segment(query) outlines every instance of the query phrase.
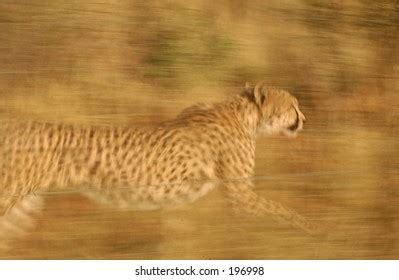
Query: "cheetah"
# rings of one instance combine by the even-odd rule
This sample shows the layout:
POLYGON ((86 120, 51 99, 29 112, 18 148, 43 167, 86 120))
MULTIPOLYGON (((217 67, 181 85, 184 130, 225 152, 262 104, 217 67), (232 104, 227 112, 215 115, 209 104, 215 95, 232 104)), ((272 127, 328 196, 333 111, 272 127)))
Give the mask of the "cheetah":
POLYGON ((225 101, 211 105, 201 104, 185 109, 176 118, 151 128, 78 126, 62 124, 32 123, 3 125, 1 137, 0 182, 0 226, 11 228, 18 213, 22 213, 25 218, 33 213, 32 200, 40 206, 39 197, 31 194, 43 192, 79 188, 86 195, 99 202, 137 209, 155 209, 193 201, 203 196, 219 185, 223 185, 230 200, 242 212, 256 216, 271 215, 286 221, 294 227, 311 233, 314 227, 295 211, 279 203, 259 196, 253 189, 253 182, 255 159, 255 143, 258 135, 282 134, 294 138, 303 127, 306 118, 300 110, 297 99, 285 90, 267 86, 263 81, 253 86, 247 83, 240 94, 225 101))

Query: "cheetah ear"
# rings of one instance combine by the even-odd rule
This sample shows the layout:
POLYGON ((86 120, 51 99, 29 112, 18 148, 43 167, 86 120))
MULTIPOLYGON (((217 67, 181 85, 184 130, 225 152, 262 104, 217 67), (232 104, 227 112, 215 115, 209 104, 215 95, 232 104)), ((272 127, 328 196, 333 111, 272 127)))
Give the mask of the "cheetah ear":
POLYGON ((264 82, 261 82, 257 84, 254 89, 254 94, 253 92, 255 99, 256 103, 260 106, 262 106, 265 101, 267 93, 265 88, 264 86, 264 82))

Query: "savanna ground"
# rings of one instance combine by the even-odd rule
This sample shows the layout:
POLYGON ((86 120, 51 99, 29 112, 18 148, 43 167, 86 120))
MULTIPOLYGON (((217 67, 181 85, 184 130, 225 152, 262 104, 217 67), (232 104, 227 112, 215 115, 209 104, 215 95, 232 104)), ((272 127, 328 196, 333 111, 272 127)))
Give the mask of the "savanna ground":
POLYGON ((399 114, 399 43, 399 5, 397 1, 350 0, 344 1, 289 0, 285 1, 204 0, 172 1, 114 0, 54 1, 2 0, 0 6, 0 117, 2 123, 10 119, 106 125, 122 124, 145 126, 171 118, 184 108, 194 103, 218 101, 239 92, 245 81, 267 80, 270 84, 288 89, 298 97, 307 120, 303 133, 296 140, 279 137, 258 139, 255 187, 258 194, 288 205, 316 224, 328 225, 328 235, 310 236, 267 217, 257 218, 234 212, 222 189, 216 189, 200 200, 177 208, 145 212, 105 208, 86 199, 76 192, 44 194, 47 204, 34 229, 29 235, 15 243, 12 250, 1 254, 0 258, 15 259, 56 258, 159 259, 399 259, 399 129, 397 125, 399 114))

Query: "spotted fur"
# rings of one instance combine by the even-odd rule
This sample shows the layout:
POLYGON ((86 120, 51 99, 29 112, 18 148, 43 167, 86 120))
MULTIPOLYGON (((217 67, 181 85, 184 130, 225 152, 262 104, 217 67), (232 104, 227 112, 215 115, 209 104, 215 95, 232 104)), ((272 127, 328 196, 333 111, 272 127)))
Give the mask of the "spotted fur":
POLYGON ((4 221, 12 209, 20 204, 26 196, 51 190, 82 189, 86 195, 104 203, 112 203, 119 206, 143 209, 153 209, 179 203, 190 202, 204 195, 220 183, 224 185, 231 200, 244 212, 256 215, 273 215, 287 221, 295 227, 308 231, 312 230, 308 222, 293 210, 273 201, 260 197, 253 191, 251 178, 254 174, 255 156, 255 142, 257 135, 264 133, 269 134, 282 133, 292 137, 302 128, 305 118, 299 109, 297 99, 284 90, 268 87, 261 83, 253 87, 248 84, 241 94, 227 101, 212 105, 196 105, 185 110, 174 119, 154 128, 142 129, 130 127, 87 127, 61 124, 21 123, 3 126, 3 135, 1 147, 0 207, 4 221))

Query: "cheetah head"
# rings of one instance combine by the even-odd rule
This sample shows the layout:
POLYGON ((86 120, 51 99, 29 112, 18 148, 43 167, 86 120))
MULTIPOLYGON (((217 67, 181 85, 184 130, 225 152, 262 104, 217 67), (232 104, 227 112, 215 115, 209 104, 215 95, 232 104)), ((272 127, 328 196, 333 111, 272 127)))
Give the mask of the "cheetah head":
POLYGON ((299 109, 298 100, 287 91, 277 88, 265 86, 263 82, 262 82, 253 87, 246 83, 246 91, 252 94, 253 98, 259 109, 261 118, 258 127, 258 133, 271 135, 282 134, 291 137, 296 137, 297 133, 301 130, 306 119, 302 112, 299 109))

